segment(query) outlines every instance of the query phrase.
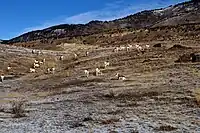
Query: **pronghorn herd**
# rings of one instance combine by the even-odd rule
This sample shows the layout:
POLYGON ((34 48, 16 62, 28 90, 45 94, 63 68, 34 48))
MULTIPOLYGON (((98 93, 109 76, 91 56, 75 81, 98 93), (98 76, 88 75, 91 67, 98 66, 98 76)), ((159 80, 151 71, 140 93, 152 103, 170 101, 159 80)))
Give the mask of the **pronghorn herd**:
MULTIPOLYGON (((36 68, 38 68, 47 61, 46 60, 44 57, 43 60, 39 61, 40 60, 34 60, 33 67, 29 69, 30 74, 31 73, 35 73, 36 72, 36 68)), ((55 69, 57 68, 53 67, 49 67, 51 68, 47 68, 47 73, 51 73, 54 74, 55 73, 55 69)), ((35 54, 39 55, 43 52, 40 51, 32 50, 32 53, 35 54)), ((64 60, 64 56, 62 55, 60 55, 59 58, 60 61, 63 61, 64 60)), ((79 57, 78 56, 75 52, 74 54, 74 58, 75 60, 79 57)), ((86 52, 87 56, 89 53, 90 52, 86 52)))
MULTIPOLYGON (((126 51, 128 51, 126 52, 133 50, 131 49, 135 49, 139 52, 144 52, 144 50, 146 50, 150 49, 150 45, 140 46, 142 45, 137 44, 133 45, 129 44, 125 46, 119 46, 114 48, 113 51, 113 52, 126 51)), ((29 72, 32 73, 36 73, 36 69, 39 68, 40 68, 40 66, 45 64, 46 60, 44 57, 42 60, 37 60, 35 59, 33 63, 33 65, 30 69, 29 67, 29 72)), ((126 80, 125 76, 122 75, 118 73, 117 72, 116 76, 118 80, 126 80)), ((57 68, 53 67, 49 67, 51 68, 47 68, 47 73, 51 73, 53 74, 55 73, 55 69, 57 68)), ((102 71, 98 68, 95 69, 95 74, 96 76, 103 75, 102 71)), ((36 55, 40 56, 43 52, 39 50, 37 51, 33 49, 32 52, 32 54, 36 54, 36 55)), ((105 61, 103 65, 104 65, 104 69, 108 68, 110 66, 110 62, 106 61, 105 61)), ((90 73, 90 71, 88 70, 84 70, 84 73, 86 77, 89 77, 90 73)), ((64 56, 62 55, 60 55, 58 59, 61 61, 64 60, 64 56)), ((77 60, 78 58, 78 56, 75 52, 74 54, 74 59, 77 60)), ((7 71, 9 71, 13 68, 11 66, 7 66, 7 71)), ((1 80, 3 83, 4 78, 4 74, 2 74, 1 76, 1 80)), ((88 55, 89 57, 89 53, 87 50, 85 53, 86 58, 88 55)))
MULTIPOLYGON (((124 51, 126 50, 127 52, 134 48, 133 45, 129 44, 127 46, 123 46, 115 47, 113 51, 115 52, 124 51)), ((140 46, 142 45, 136 44, 135 45, 135 49, 140 52, 142 52, 146 49, 149 49, 150 47, 150 45, 140 46)))
POLYGON ((43 64, 45 63, 45 57, 44 59, 40 61, 38 60, 34 60, 34 62, 32 68, 29 69, 30 74, 31 73, 35 73, 36 72, 36 68, 38 68, 43 64))
POLYGON ((32 51, 32 54, 36 54, 39 55, 43 53, 39 50, 37 52, 34 48, 32 51))
MULTIPOLYGON (((113 50, 113 52, 117 52, 116 53, 120 51, 127 51, 127 52, 135 48, 135 49, 139 52, 143 52, 142 53, 146 50, 150 49, 150 45, 140 46, 142 45, 136 44, 135 43, 135 47, 133 45, 129 44, 127 46, 123 46, 115 47, 113 50)), ((122 81, 126 80, 126 77, 125 76, 118 73, 114 76, 116 76, 118 80, 124 80, 122 81)), ((97 76, 102 75, 102 73, 100 69, 98 68, 96 68, 95 71, 95 75, 97 76)), ((106 61, 104 63, 104 69, 106 69, 109 65, 110 67, 110 62, 106 61)), ((87 76, 85 77, 89 77, 90 72, 88 71, 90 70, 84 70, 84 74, 87 76)))
POLYGON ((51 67, 53 68, 47 68, 47 73, 51 73, 54 74, 55 72, 55 67, 51 67))
MULTIPOLYGON (((126 77, 118 73, 117 72, 116 76, 118 80, 124 80, 122 81, 126 80, 126 77)), ((103 74, 99 68, 96 68, 95 71, 95 76, 103 75, 103 74)), ((88 79, 90 73, 89 70, 84 70, 84 73, 88 79)), ((108 62, 104 62, 104 66, 105 64, 104 68, 108 68, 106 67, 108 66, 111 64, 108 62)))

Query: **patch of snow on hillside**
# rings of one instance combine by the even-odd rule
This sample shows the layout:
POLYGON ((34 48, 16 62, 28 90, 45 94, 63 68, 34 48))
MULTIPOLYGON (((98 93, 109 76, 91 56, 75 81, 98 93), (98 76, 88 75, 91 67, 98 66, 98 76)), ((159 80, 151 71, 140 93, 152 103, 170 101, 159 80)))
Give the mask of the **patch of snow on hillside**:
POLYGON ((163 9, 157 9, 159 10, 155 10, 152 12, 156 15, 163 15, 163 9))
POLYGON ((165 11, 170 10, 174 7, 172 6, 170 6, 165 8, 159 9, 157 9, 152 12, 156 15, 163 15, 165 11))
POLYGON ((189 11, 191 11, 195 9, 193 7, 189 7, 184 10, 189 11))

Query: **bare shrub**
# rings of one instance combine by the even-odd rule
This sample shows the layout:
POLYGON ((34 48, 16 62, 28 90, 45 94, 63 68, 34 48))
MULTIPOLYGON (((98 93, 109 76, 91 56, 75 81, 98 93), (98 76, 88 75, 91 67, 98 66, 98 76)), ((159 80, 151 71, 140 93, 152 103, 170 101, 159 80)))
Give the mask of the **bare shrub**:
POLYGON ((177 128, 170 125, 164 125, 160 126, 161 127, 154 129, 157 131, 164 131, 168 132, 172 131, 177 130, 177 128))
POLYGON ((26 116, 25 111, 25 101, 19 100, 20 101, 16 100, 14 101, 12 101, 11 104, 11 113, 15 115, 12 117, 16 118, 25 117, 26 116))
POLYGON ((105 95, 105 97, 112 98, 116 97, 115 96, 115 94, 113 90, 114 89, 110 89, 108 93, 108 94, 105 95))
POLYGON ((184 54, 180 56, 179 56, 178 60, 174 61, 177 62, 187 62, 191 61, 191 55, 189 54, 184 54))

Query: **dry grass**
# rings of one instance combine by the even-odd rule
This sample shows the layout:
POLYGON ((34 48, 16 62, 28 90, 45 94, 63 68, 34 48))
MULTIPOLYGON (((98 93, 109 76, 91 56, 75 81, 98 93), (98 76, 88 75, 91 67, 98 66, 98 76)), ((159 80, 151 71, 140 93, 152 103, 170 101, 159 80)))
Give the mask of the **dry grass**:
POLYGON ((45 63, 45 66, 48 68, 56 67, 57 65, 55 61, 49 61, 45 63))
POLYGON ((33 59, 31 58, 25 57, 27 58, 23 57, 13 57, 12 59, 8 59, 5 61, 3 66, 5 67, 0 69, 2 69, 2 72, 3 70, 5 74, 16 74, 16 75, 24 73, 28 71, 29 69, 33 64, 33 59), (7 68, 7 66, 11 66, 12 69, 8 71, 7 68))
POLYGON ((105 125, 109 124, 113 124, 120 121, 120 119, 116 118, 111 118, 109 119, 101 120, 101 123, 105 125))
POLYGON ((60 51, 64 51, 65 49, 63 47, 59 46, 53 46, 55 47, 51 47, 47 48, 47 50, 60 51))
POLYGON ((194 93, 197 104, 200 106, 200 88, 198 88, 194 90, 194 93))
POLYGON ((191 68, 191 75, 192 73, 195 77, 196 76, 200 77, 200 71, 199 70, 195 68, 191 68))
POLYGON ((38 98, 42 97, 46 97, 50 95, 50 93, 48 92, 38 92, 32 95, 36 98, 40 97, 38 98))

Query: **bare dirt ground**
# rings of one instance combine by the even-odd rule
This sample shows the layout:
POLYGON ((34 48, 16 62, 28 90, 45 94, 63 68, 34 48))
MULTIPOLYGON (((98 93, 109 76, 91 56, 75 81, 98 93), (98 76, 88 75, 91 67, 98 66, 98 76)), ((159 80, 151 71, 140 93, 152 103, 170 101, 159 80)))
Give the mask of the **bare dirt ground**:
POLYGON ((194 90, 200 88, 200 64, 189 62, 175 62, 182 54, 189 54, 193 52, 200 52, 199 41, 186 40, 182 41, 166 41, 141 43, 140 45, 150 44, 150 49, 142 53, 134 49, 127 51, 113 52, 113 46, 107 47, 92 46, 73 44, 73 48, 69 45, 63 46, 66 51, 56 51, 44 50, 42 55, 38 56, 30 52, 33 50, 11 46, 0 45, 0 68, 5 75, 5 81, 0 84, 0 103, 1 107, 0 114, 0 132, 8 133, 13 132, 17 133, 26 132, 34 133, 45 132, 55 132, 59 133, 74 132, 116 133, 119 132, 131 133, 166 132, 200 132, 200 110, 195 98, 194 90), (14 114, 12 114, 10 101, 15 101, 20 99, 25 100, 25 117, 18 118, 14 118, 14 114), (40 68, 36 69, 37 73, 28 73, 29 69, 33 63, 34 59, 41 59, 46 57, 46 62, 40 68), (49 67, 56 67, 56 74, 47 74, 45 70, 49 67), (117 72, 126 76, 126 81, 117 80, 115 76, 117 72), (100 68, 104 75, 95 76, 95 67, 100 68), (110 61, 110 66, 104 70, 103 65, 104 61, 110 61), (85 68, 91 72, 88 79, 84 74, 85 68), (7 64, 12 67, 12 71, 6 71, 7 64), (73 53, 78 53, 78 60, 74 59, 73 53), (186 47, 182 48, 172 47, 176 44, 186 47), (60 55, 64 55, 64 61, 58 60, 60 55), (87 49, 90 52, 87 58, 84 54, 87 49), (152 47, 159 43, 163 45, 160 47, 152 47))

